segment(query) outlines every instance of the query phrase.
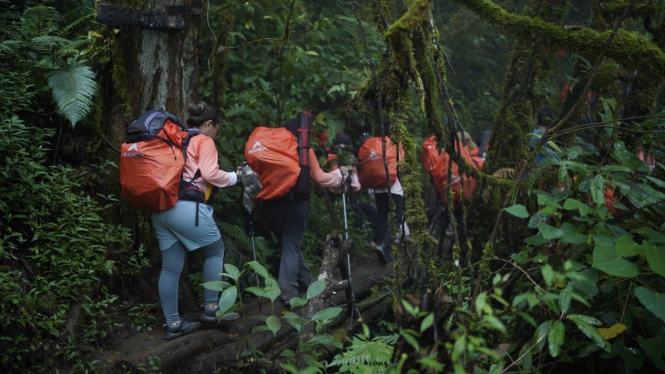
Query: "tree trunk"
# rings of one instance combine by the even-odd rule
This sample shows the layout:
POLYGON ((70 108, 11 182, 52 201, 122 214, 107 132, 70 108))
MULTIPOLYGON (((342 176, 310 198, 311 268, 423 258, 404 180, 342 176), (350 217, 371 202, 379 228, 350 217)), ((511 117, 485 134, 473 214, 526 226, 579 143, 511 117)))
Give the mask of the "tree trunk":
MULTIPOLYGON (((127 125, 145 111, 154 108, 162 108, 185 120, 187 104, 197 100, 199 71, 199 40, 201 25, 201 15, 182 14, 185 24, 185 30, 150 29, 131 26, 101 26, 100 34, 108 36, 109 48, 108 63, 100 67, 98 102, 99 123, 110 143, 118 149, 124 140, 127 125)), ((118 213, 118 219, 123 225, 134 228, 136 246, 142 244, 146 247, 153 274, 144 274, 151 285, 155 287, 160 267, 159 248, 149 225, 149 214, 141 214, 123 205, 118 213)), ((146 2, 144 10, 164 12, 167 6, 177 5, 201 10, 204 4, 199 0, 157 0, 146 2)), ((119 7, 124 6, 124 2, 120 0, 108 2, 119 7)), ((107 157, 118 162, 119 153, 107 157)))

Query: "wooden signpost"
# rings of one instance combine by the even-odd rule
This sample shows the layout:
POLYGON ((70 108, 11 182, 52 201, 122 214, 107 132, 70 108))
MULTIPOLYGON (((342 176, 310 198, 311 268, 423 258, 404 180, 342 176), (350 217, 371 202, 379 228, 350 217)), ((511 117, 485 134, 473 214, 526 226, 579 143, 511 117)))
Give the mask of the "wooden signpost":
POLYGON ((97 21, 111 26, 134 26, 142 28, 169 30, 185 30, 185 23, 183 14, 194 15, 201 15, 201 10, 179 6, 167 6, 165 11, 144 10, 140 9, 120 7, 106 3, 98 3, 97 8, 97 21))

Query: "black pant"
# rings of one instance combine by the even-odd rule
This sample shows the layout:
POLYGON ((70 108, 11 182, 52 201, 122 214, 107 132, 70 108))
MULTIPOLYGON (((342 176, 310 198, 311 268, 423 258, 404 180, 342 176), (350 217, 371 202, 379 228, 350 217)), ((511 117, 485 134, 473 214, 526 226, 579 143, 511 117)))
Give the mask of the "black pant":
POLYGON ((312 276, 310 270, 305 261, 302 249, 310 207, 308 199, 294 202, 283 200, 264 201, 262 208, 270 229, 279 240, 281 248, 281 259, 278 280, 278 285, 282 291, 281 298, 286 301, 297 295, 299 288, 308 286, 312 276))
MULTIPOLYGON (((390 248, 391 243, 390 232, 388 223, 389 207, 388 192, 378 193, 374 192, 377 209, 377 233, 376 238, 381 240, 381 244, 385 249, 390 248)), ((396 225, 401 225, 403 221, 403 197, 400 195, 390 193, 395 204, 396 225)))

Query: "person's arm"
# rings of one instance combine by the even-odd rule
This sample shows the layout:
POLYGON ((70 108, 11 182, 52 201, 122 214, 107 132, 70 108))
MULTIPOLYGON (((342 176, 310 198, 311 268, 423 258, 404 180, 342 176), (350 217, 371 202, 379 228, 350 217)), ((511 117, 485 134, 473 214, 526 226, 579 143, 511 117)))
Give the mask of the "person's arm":
POLYGON ((337 187, 341 186, 342 176, 341 171, 338 169, 333 171, 329 173, 325 173, 321 168, 315 155, 313 150, 310 148, 309 155, 310 175, 313 180, 317 184, 322 187, 337 187))
POLYGON ((218 154, 212 138, 207 137, 199 142, 199 153, 198 166, 201 173, 201 178, 208 183, 218 187, 226 187, 235 185, 238 180, 236 172, 227 172, 219 169, 218 160, 218 154))
POLYGON ((353 171, 353 172, 351 176, 351 186, 353 191, 356 192, 360 190, 361 189, 361 185, 358 178, 357 170, 354 166, 353 171))

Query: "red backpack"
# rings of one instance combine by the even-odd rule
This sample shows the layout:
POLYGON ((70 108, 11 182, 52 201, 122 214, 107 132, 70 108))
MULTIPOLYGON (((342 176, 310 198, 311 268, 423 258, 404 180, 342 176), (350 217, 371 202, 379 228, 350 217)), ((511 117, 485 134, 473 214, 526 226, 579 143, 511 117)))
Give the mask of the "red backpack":
POLYGON ((260 177, 260 181, 263 188, 255 199, 262 200, 268 200, 284 196, 296 185, 300 171, 299 158, 297 150, 298 146, 296 138, 290 131, 283 127, 276 128, 258 127, 250 134, 245 147, 245 159, 249 165, 260 177))
POLYGON ((383 159, 382 140, 380 137, 374 137, 366 140, 364 144, 360 147, 358 154, 359 170, 358 176, 361 184, 364 188, 379 189, 386 189, 393 185, 397 179, 397 150, 390 138, 386 137, 386 158, 388 165, 390 186, 386 186, 386 173, 383 159))
POLYGON ((161 212, 173 207, 178 200, 186 155, 186 149, 189 139, 198 133, 185 131, 181 121, 175 116, 163 110, 151 110, 144 113, 141 117, 130 124, 127 131, 127 141, 121 145, 121 152, 119 166, 119 176, 121 187, 121 197, 132 207, 137 209, 155 212, 161 212))
MULTIPOLYGON (((461 209, 461 198, 467 201, 471 199, 474 190, 476 185, 476 180, 464 174, 462 179, 459 175, 459 166, 453 161, 450 169, 452 173, 452 180, 451 187, 453 195, 453 203, 456 210, 461 209), (460 196, 460 189, 463 189, 462 196, 460 196)), ((447 204, 449 175, 449 164, 450 158, 447 152, 442 151, 439 160, 435 165, 432 174, 436 188, 441 198, 441 201, 445 204, 447 204)), ((468 163, 477 168, 479 168, 472 158, 468 148, 460 143, 456 143, 460 145, 460 154, 468 163)))
POLYGON ((432 175, 433 168, 441 157, 437 145, 436 136, 432 136, 423 142, 422 159, 423 166, 425 175, 432 175))

